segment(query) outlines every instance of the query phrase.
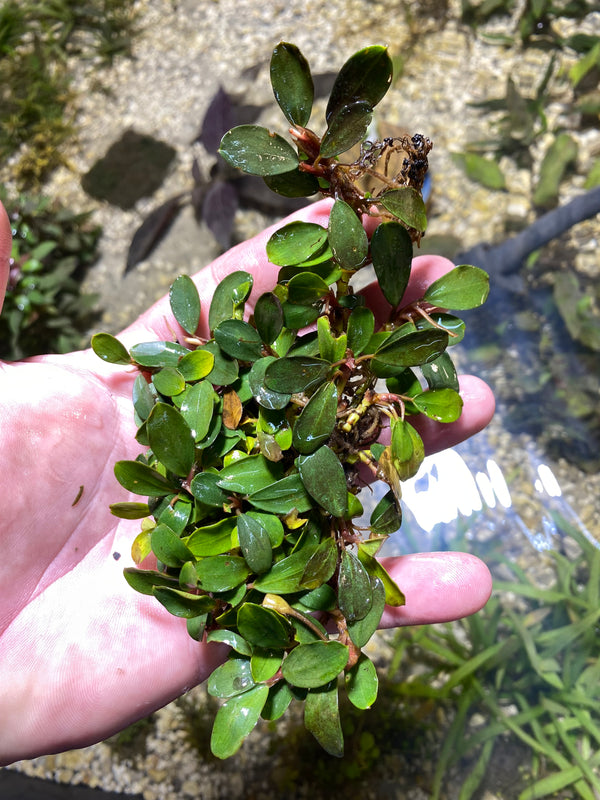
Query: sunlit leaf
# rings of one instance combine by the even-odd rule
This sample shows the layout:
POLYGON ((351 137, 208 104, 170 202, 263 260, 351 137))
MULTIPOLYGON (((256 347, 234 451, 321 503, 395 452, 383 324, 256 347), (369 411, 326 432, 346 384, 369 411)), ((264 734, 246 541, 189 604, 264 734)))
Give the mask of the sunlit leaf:
POLYGON ((425 232, 427 225, 427 217, 425 204, 420 193, 413 188, 408 186, 403 186, 384 193, 379 200, 383 207, 408 226, 420 232, 425 232))
POLYGON ((268 388, 282 393, 309 392, 317 387, 327 379, 331 370, 331 365, 322 359, 300 356, 290 356, 283 358, 277 359, 268 366, 265 373, 265 382, 268 388))
POLYGON ((253 125, 242 125, 233 128, 223 136, 219 149, 219 153, 231 166, 236 167, 249 174, 259 176, 269 176, 289 172, 296 168, 298 164, 298 155, 290 144, 278 134, 271 133, 264 127, 253 125))
POLYGON ((186 332, 191 335, 195 334, 199 324, 201 307, 198 291, 194 283, 190 277, 186 275, 180 275, 173 283, 170 288, 169 297, 171 309, 177 321, 186 332))
POLYGON ((152 376, 152 382, 157 392, 167 397, 171 397, 182 393, 186 384, 183 376, 177 368, 168 366, 161 369, 152 376))
POLYGON ((300 221, 294 221, 277 230, 269 239, 266 246, 267 255, 270 261, 279 266, 283 266, 300 264, 309 259, 323 249, 327 241, 327 230, 318 224, 300 221))
POLYGON ((180 358, 186 355, 191 351, 177 343, 168 341, 156 341, 137 344, 130 349, 130 354, 133 360, 141 366, 161 368, 167 366, 177 367, 180 358))
POLYGON ((328 121, 328 127, 321 141, 320 153, 323 158, 332 158, 350 149, 364 138, 372 119, 372 107, 368 102, 358 101, 342 107, 331 115, 328 121))
POLYGON ((137 494, 152 496, 163 496, 177 491, 178 487, 160 473, 141 462, 122 460, 115 463, 114 472, 117 479, 124 488, 137 494))
POLYGON ((272 485, 282 477, 283 473, 282 468, 265 458, 260 454, 255 454, 234 462, 220 471, 218 478, 217 485, 229 493, 234 492, 242 494, 252 494, 272 485))
POLYGON ((224 320, 229 319, 233 316, 234 309, 243 304, 249 296, 253 283, 252 275, 244 271, 235 271, 226 276, 218 285, 215 290, 211 302, 209 312, 209 326, 211 331, 224 320))
POLYGON ((448 335, 445 331, 430 329, 431 330, 416 331, 397 338, 391 338, 376 350, 375 357, 372 362, 372 367, 375 374, 381 377, 386 377, 401 368, 416 366, 434 360, 444 351, 447 345, 448 335))
POLYGON ((214 337, 220 348, 228 355, 234 358, 252 362, 262 357, 262 341, 256 329, 244 321, 235 319, 230 319, 222 321, 214 330, 214 337))
POLYGON ((463 402, 458 392, 450 388, 440 388, 427 391, 413 397, 413 403, 420 411, 436 421, 448 423, 456 421, 460 417, 462 409, 463 402))
POLYGON ((357 662, 346 674, 345 680, 348 697, 354 706, 360 709, 366 709, 371 707, 377 698, 378 688, 378 678, 376 669, 372 661, 362 652, 357 662))
POLYGON ((187 388, 180 410, 182 416, 189 426, 196 441, 202 440, 208 433, 213 415, 213 411, 215 404, 215 393, 211 384, 207 381, 201 381, 187 388))
POLYGON ((387 605, 397 607, 405 604, 405 597, 403 593, 389 574, 379 561, 369 554, 366 548, 362 548, 359 543, 358 550, 358 557, 360 561, 372 578, 378 578, 383 584, 385 591, 385 601, 387 605))
POLYGON ((237 360, 233 359, 222 352, 218 344, 214 341, 210 341, 198 348, 199 351, 209 353, 213 358, 213 366, 207 377, 214 386, 228 386, 234 383, 238 379, 239 373, 239 366, 237 360))
POLYGON ((392 61, 385 47, 376 45, 361 49, 346 61, 336 77, 329 99, 326 111, 326 118, 328 122, 341 108, 361 100, 374 108, 387 92, 391 83, 393 71, 392 61))
POLYGON ((477 267, 469 265, 460 265, 436 280, 429 286, 424 295, 426 301, 438 307, 456 310, 464 310, 478 307, 484 303, 489 293, 489 277, 485 271, 477 267))
POLYGON ((314 92, 314 87, 309 65, 297 46, 281 41, 273 50, 270 65, 270 75, 273 91, 278 104, 289 122, 293 125, 305 126, 308 122, 311 114, 314 92))
POLYGON ((200 380, 208 376, 213 368, 215 359, 213 354, 206 350, 197 349, 186 354, 179 362, 177 368, 187 382, 192 382, 200 380))
POLYGON ((209 556, 214 556, 226 553, 232 549, 233 545, 233 536, 236 526, 236 521, 235 517, 227 517, 209 525, 196 528, 184 541, 189 550, 197 558, 203 558, 209 556))
POLYGON ((108 363, 121 364, 131 364, 131 358, 127 350, 120 341, 110 334, 101 332, 93 335, 91 341, 92 348, 95 354, 108 363))

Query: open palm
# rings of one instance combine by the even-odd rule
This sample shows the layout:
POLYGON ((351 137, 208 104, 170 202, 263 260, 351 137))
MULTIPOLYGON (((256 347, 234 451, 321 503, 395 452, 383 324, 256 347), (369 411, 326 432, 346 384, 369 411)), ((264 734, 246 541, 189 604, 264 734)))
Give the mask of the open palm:
MULTIPOLYGON (((112 470, 115 460, 135 458, 139 454, 131 403, 134 371, 102 363, 90 350, 61 356, 45 356, 14 364, 0 364, 0 432, 2 512, 0 523, 0 719, 0 764, 97 742, 203 681, 227 651, 222 646, 199 644, 188 636, 184 621, 172 617, 154 599, 133 593, 122 576, 123 567, 131 565, 130 549, 140 522, 120 520, 110 514, 109 503, 133 498, 116 483, 112 470)), ((386 610, 382 623, 386 626, 423 623, 460 617, 481 608, 490 594, 490 577, 486 568, 478 559, 460 553, 409 555, 386 564, 407 596, 406 607, 386 610)), ((216 285, 232 269, 245 269, 255 276, 255 296, 274 285, 277 269, 267 263, 264 248, 269 231, 225 254, 195 277, 206 312, 216 285)), ((462 377, 461 386, 465 409, 459 422, 443 426, 427 421, 421 428, 429 453, 455 443, 485 427, 493 412, 493 399, 488 387, 476 378, 462 377)), ((167 299, 160 301, 119 337, 127 347, 142 341, 173 338, 167 299)), ((416 260, 409 292, 417 293, 451 266, 444 259, 424 257, 416 260)), ((294 216, 325 225, 330 205, 322 201, 294 216)), ((8 230, 0 216, 0 269, 7 263, 8 230)), ((366 292, 373 308, 385 303, 375 287, 366 292)))

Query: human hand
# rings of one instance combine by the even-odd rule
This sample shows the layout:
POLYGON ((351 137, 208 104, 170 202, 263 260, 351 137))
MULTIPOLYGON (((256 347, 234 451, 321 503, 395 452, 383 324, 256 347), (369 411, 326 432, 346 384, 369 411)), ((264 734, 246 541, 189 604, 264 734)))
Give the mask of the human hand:
MULTIPOLYGON (((63 355, 40 356, 23 362, 0 364, 0 445, 3 469, 0 478, 4 512, 0 524, 1 566, 0 641, 0 764, 95 743, 155 710, 205 679, 226 654, 224 646, 199 644, 188 636, 184 621, 173 617, 151 597, 135 594, 123 579, 122 568, 131 565, 130 546, 139 529, 139 521, 120 520, 110 514, 109 503, 133 498, 114 479, 113 462, 138 456, 131 400, 134 370, 103 363, 89 350, 63 355)), ((386 560, 386 566, 407 596, 406 606, 386 610, 381 624, 387 627, 450 620, 473 613, 483 606, 491 591, 491 578, 485 565, 473 556, 457 553, 431 553, 386 560)), ((203 326, 215 286, 232 269, 244 269, 255 275, 255 297, 275 285, 277 269, 266 261, 265 243, 273 228, 226 253, 195 277, 203 303, 203 326)), ((465 407, 459 421, 441 426, 428 420, 420 428, 428 453, 450 446, 481 430, 492 417, 494 402, 489 388, 476 377, 462 376, 460 385, 465 407)), ((165 297, 118 337, 128 347, 143 341, 172 338, 169 305, 165 297)), ((408 292, 418 292, 452 266, 445 259, 425 256, 416 259, 408 292)), ((5 286, 10 248, 8 221, 0 213, 0 291, 5 286)), ((330 204, 324 200, 293 216, 326 225, 330 204)), ((385 303, 376 287, 366 291, 370 304, 385 303)))

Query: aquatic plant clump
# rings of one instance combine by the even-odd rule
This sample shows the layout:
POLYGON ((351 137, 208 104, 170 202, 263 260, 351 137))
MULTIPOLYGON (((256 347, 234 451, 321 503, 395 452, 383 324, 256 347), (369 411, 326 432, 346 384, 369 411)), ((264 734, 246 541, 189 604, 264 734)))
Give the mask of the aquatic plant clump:
POLYGON ((303 701, 305 725, 330 754, 343 755, 343 738, 338 709, 338 691, 345 691, 356 708, 369 708, 377 697, 376 668, 363 650, 379 625, 385 604, 402 606, 405 595, 375 557, 384 540, 401 525, 401 483, 416 473, 424 457, 424 445, 410 418, 421 413, 441 422, 455 422, 462 410, 456 372, 446 348, 462 339, 465 324, 450 311, 478 307, 488 295, 488 275, 476 267, 462 264, 430 285, 421 297, 403 305, 402 299, 410 278, 413 249, 426 230, 426 209, 420 193, 431 143, 423 135, 366 142, 373 111, 392 83, 392 62, 384 46, 367 47, 350 58, 338 73, 327 105, 325 134, 319 136, 307 127, 314 97, 310 67, 296 46, 280 42, 270 60, 274 95, 288 122, 292 142, 257 125, 239 125, 224 135, 219 152, 229 164, 263 178, 271 189, 288 196, 326 195, 335 198, 327 227, 295 220, 273 234, 265 247, 269 261, 279 268, 277 283, 248 306, 254 280, 247 271, 233 271, 217 286, 208 311, 208 335, 199 333, 201 310, 198 292, 190 277, 181 275, 170 288, 171 310, 183 333, 174 341, 144 342, 129 349, 104 332, 93 337, 93 350, 106 361, 138 367, 132 396, 143 455, 114 465, 120 485, 149 500, 111 506, 117 517, 144 519, 132 549, 137 567, 124 570, 131 587, 153 597, 175 615, 185 619, 192 638, 230 645, 230 657, 209 676, 208 693, 224 701, 213 722, 212 752, 223 759, 235 753, 260 717, 276 721, 293 701, 303 701), (374 313, 351 285, 359 270, 372 265, 387 305, 374 313), (359 493, 368 475, 390 485, 365 524, 359 493), (376 215, 382 220, 369 240, 362 215, 376 215), (400 156, 400 171, 390 174, 391 155, 400 156), (379 443, 383 427, 389 427, 389 444, 379 443), (356 157, 342 158, 356 144, 361 146, 356 157), (157 568, 145 568, 145 560, 153 554, 157 568))

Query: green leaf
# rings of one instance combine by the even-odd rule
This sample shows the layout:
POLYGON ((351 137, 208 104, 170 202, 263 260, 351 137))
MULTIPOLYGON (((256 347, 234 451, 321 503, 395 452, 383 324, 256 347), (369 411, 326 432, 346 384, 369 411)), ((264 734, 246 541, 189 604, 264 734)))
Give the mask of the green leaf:
POLYGON ((311 732, 318 742, 330 755, 341 758, 344 753, 344 744, 338 706, 338 692, 337 685, 334 681, 332 685, 313 690, 308 692, 305 701, 304 720, 306 729, 311 732))
POLYGON ((256 454, 233 462, 221 470, 218 477, 217 485, 228 493, 252 494, 266 487, 270 487, 282 477, 283 471, 281 466, 270 461, 260 454, 256 454))
POLYGON ((172 366, 177 367, 180 359, 191 351, 175 342, 165 341, 156 341, 137 344, 130 349, 131 358, 140 366, 161 368, 167 366, 172 366))
POLYGON ((207 633, 207 642, 219 642, 227 645, 242 655, 250 657, 252 653, 252 649, 248 643, 237 633, 233 631, 225 629, 217 629, 207 633))
POLYGON ((229 552, 233 546, 233 536, 236 526, 236 517, 227 517, 210 525, 197 528, 186 538, 183 540, 186 545, 192 554, 197 558, 220 555, 229 552))
POLYGON ((551 208, 557 205, 561 181, 569 167, 576 163, 578 152, 578 146, 575 140, 567 133, 559 133, 545 154, 540 167, 540 172, 533 196, 533 201, 536 206, 544 208, 551 208))
POLYGON ((289 172, 297 168, 299 162, 297 153, 287 141, 277 134, 271 133, 265 128, 254 125, 241 125, 229 130, 223 137, 218 151, 226 162, 248 174, 259 176, 269 176, 289 172))
POLYGON ((168 470, 181 477, 187 477, 193 465, 195 457, 194 437, 188 424, 180 413, 173 407, 164 403, 156 403, 146 423, 148 436, 152 450, 156 456, 165 466, 168 470))
POLYGON ((322 278, 311 272, 303 272, 294 276, 287 285, 288 293, 289 304, 310 305, 329 294, 329 286, 322 278))
POLYGON ((377 698, 378 688, 378 678, 376 669, 372 661, 362 652, 357 662, 347 673, 345 677, 346 688, 349 699, 354 706, 360 709, 367 709, 371 707, 377 698))
POLYGON ((214 365, 214 355, 206 350, 198 349, 190 352, 181 359, 178 364, 178 369, 186 381, 191 382, 200 380, 208 376, 212 370, 214 365))
POLYGON ((380 223, 373 234, 371 244, 371 253, 373 265, 382 292, 388 302, 394 307, 399 305, 405 292, 410 277, 413 253, 412 241, 405 227, 399 223, 394 221, 380 223))
POLYGON ((368 253, 368 238, 361 221, 351 206, 341 199, 336 199, 330 214, 328 228, 328 238, 330 247, 337 262, 346 270, 356 270, 365 263, 368 253))
POLYGON ((323 686, 333 680, 346 666, 348 659, 348 648, 340 642, 334 640, 326 642, 320 641, 299 645, 291 651, 282 664, 282 673, 284 677, 291 685, 303 688, 315 688, 323 686))
POLYGON ((335 542, 332 538, 328 538, 321 542, 307 562, 303 573, 300 582, 303 588, 311 590, 318 588, 332 577, 337 565, 338 548, 335 542))
POLYGON ((379 561, 369 554, 367 550, 359 544, 358 549, 358 557, 361 562, 371 577, 378 578, 383 584, 385 591, 385 601, 387 605, 397 607, 405 604, 405 596, 392 578, 379 561))
POLYGON ((234 319, 222 321, 214 330, 214 337, 219 346, 227 355, 240 360, 252 362, 262 357, 262 340, 257 330, 245 321, 234 319))
POLYGON ((340 610, 349 623, 362 619, 367 615, 372 605, 372 596, 371 583, 369 575, 358 559, 346 550, 342 550, 338 584, 338 597, 340 610))
POLYGON ((331 324, 328 316, 321 316, 317 321, 317 334, 319 349, 319 353, 323 359, 333 364, 343 360, 345 356, 347 347, 347 334, 343 333, 336 337, 331 330, 331 324))
POLYGON ((447 423, 456 421, 460 417, 463 405, 463 401, 458 392, 450 388, 441 388, 427 391, 413 397, 413 403, 419 410, 427 416, 439 422, 447 423))
POLYGON ((242 270, 230 273, 218 284, 213 295, 209 311, 209 327, 211 331, 224 320, 232 318, 235 309, 243 306, 249 295, 253 285, 253 276, 242 270))
POLYGON ((164 396, 169 397, 175 396, 181 394, 185 388, 186 383, 184 377, 177 368, 168 366, 161 369, 152 376, 152 382, 158 392, 164 396))
POLYGON ((506 181, 503 173, 498 164, 495 160, 482 156, 476 153, 466 152, 468 153, 451 153, 452 160, 462 168, 469 179, 474 181, 492 190, 500 190, 506 188, 506 181))
POLYGON ((360 101, 367 103, 373 109, 387 92, 391 83, 393 72, 393 65, 386 47, 376 45, 364 48, 359 51, 346 61, 336 78, 331 92, 326 111, 326 119, 328 123, 334 114, 347 105, 360 101))
POLYGON ((127 350, 122 343, 113 336, 107 333, 102 332, 92 335, 91 344, 94 353, 106 362, 117 364, 131 364, 131 358, 127 350))
POLYGON ((376 350, 375 357, 371 363, 373 371, 380 377, 387 377, 396 373, 398 369, 415 366, 434 360, 445 350, 448 340, 448 334, 444 331, 430 329, 406 334, 397 338, 390 337, 383 345, 376 350))
POLYGON ((268 532, 259 520, 246 514, 242 514, 237 517, 237 527, 240 546, 245 559, 252 572, 259 574, 263 573, 270 569, 273 559, 271 540, 268 532))
POLYGON ((318 224, 300 221, 295 221, 284 226, 276 231, 267 242, 266 251, 270 262, 279 266, 297 265, 306 261, 321 251, 327 242, 327 230, 318 224))
POLYGON ((267 367, 265 374, 265 382, 268 388, 281 393, 289 393, 304 392, 309 393, 325 381, 329 376, 332 367, 328 362, 321 359, 304 356, 288 356, 276 360, 267 367))
POLYGON ((215 393, 212 384, 208 381, 201 381, 191 386, 186 390, 180 409, 181 414, 189 427, 195 440, 200 441, 208 434, 211 424, 215 403, 215 393))
POLYGON ((149 496, 162 496, 170 494, 178 490, 177 486, 155 470, 140 462, 134 461, 121 460, 116 462, 114 468, 115 477, 124 488, 137 494, 149 496))
POLYGON ((403 419, 396 419, 391 421, 391 437, 390 446, 392 458, 402 462, 408 461, 412 458, 414 450, 413 441, 410 431, 410 425, 403 419))
POLYGON ((284 650, 291 644, 293 629, 289 621, 282 615, 271 609, 254 603, 246 602, 240 608, 237 615, 237 626, 242 637, 251 644, 266 649, 284 650))
POLYGON ((348 319, 347 338, 347 345, 355 356, 359 355, 364 352, 374 332, 375 324, 375 320, 373 312, 369 308, 363 307, 358 307, 353 309, 348 319))
POLYGON ((326 444, 310 454, 298 457, 298 467, 303 484, 311 496, 329 513, 337 517, 343 517, 347 510, 347 488, 346 479, 343 467, 338 457, 326 444))
POLYGON ((270 364, 278 360, 273 356, 268 356, 254 362, 250 371, 249 378, 249 384, 253 395, 260 406, 269 410, 277 410, 286 408, 291 398, 291 394, 278 392, 267 387, 264 380, 266 371, 270 364))
MULTIPOLYGON (((437 389, 448 388, 458 392, 459 390, 459 382, 455 367, 450 356, 446 352, 441 354, 438 358, 427 364, 421 366, 421 370, 425 378, 430 389, 437 389)), ((411 394, 413 397, 421 392, 411 394)))
POLYGON ((284 324, 286 328, 294 330, 305 328, 313 324, 318 318, 321 312, 321 304, 313 305, 299 305, 288 302, 284 302, 282 308, 284 315, 284 324))
POLYGON ((313 508, 313 502, 305 487, 299 474, 292 474, 252 494, 248 498, 249 502, 258 509, 272 513, 285 515, 296 511, 301 514, 313 508))
POLYGON ((135 379, 132 392, 132 396, 135 412, 142 421, 147 419, 157 398, 154 390, 142 374, 138 374, 135 379))
POLYGON ((239 368, 237 360, 231 358, 222 352, 218 344, 214 341, 210 341, 197 349, 206 352, 212 355, 214 360, 213 367, 207 377, 214 386, 229 386, 237 381, 239 374, 239 368))
POLYGON ((244 739, 254 729, 268 696, 270 688, 266 685, 258 685, 240 695, 231 698, 218 710, 213 727, 211 738, 211 751, 217 757, 223 759, 230 757, 238 750, 244 739))
POLYGON ((225 491, 218 486, 219 474, 212 472, 203 471, 197 473, 193 478, 190 485, 190 490, 192 494, 198 501, 204 505, 215 508, 221 508, 227 501, 229 496, 225 491))
POLYGON ((384 193, 379 200, 386 210, 387 210, 409 227, 421 232, 425 232, 427 225, 427 216, 425 204, 421 195, 418 191, 411 187, 407 186, 403 186, 384 193))
POLYGON ((261 716, 266 720, 274 721, 280 718, 285 712, 289 706, 293 698, 289 685, 285 681, 280 681, 270 687, 269 696, 262 712, 261 716))
POLYGON ((388 535, 394 533, 401 527, 402 519, 402 515, 395 498, 394 494, 390 489, 381 499, 372 511, 370 519, 370 526, 373 533, 377 535, 388 535))
POLYGON ((214 670, 210 676, 207 683, 207 691, 211 696, 221 698, 228 698, 233 697, 242 693, 253 687, 256 683, 251 674, 251 663, 249 658, 245 658, 234 657, 228 659, 214 670))
POLYGON ((149 507, 147 503, 127 502, 122 502, 120 503, 114 503, 110 505, 110 511, 115 516, 122 519, 141 519, 150 515, 149 507))
POLYGON ((254 588, 262 593, 269 594, 284 594, 298 592, 303 588, 301 582, 308 562, 316 548, 312 547, 305 547, 275 563, 269 572, 259 577, 254 583, 254 588))
POLYGON ((308 197, 318 192, 320 188, 318 180, 315 176, 299 169, 296 169, 289 172, 270 176, 263 176, 263 179, 268 188, 274 192, 283 196, 291 198, 308 197))
POLYGON ((170 287, 169 297, 171 309, 177 321, 186 333, 194 335, 199 325, 201 308, 200 299, 197 288, 191 278, 186 275, 180 275, 170 287))
POLYGON ((313 452, 328 441, 335 427, 338 402, 337 389, 334 382, 330 381, 320 386, 310 399, 294 423, 292 443, 295 449, 302 454, 308 454, 313 452))
POLYGON ((278 104, 289 122, 293 125, 306 126, 310 118, 314 94, 314 87, 309 65, 297 46, 281 41, 273 50, 270 65, 270 78, 274 94, 278 104))
POLYGON ((354 145, 364 139, 372 119, 372 106, 364 101, 358 101, 342 107, 331 116, 328 122, 328 127, 321 141, 320 154, 322 158, 332 158, 351 149, 354 145))
POLYGON ((254 312, 254 323, 259 334, 263 342, 267 344, 271 344, 278 338, 283 326, 283 313, 280 300, 273 292, 266 292, 259 297, 255 305, 254 312))
POLYGON ((251 663, 252 676, 256 682, 265 682, 273 678, 279 669, 283 658, 283 653, 279 650, 266 649, 256 646, 253 651, 251 663))
POLYGON ((134 568, 125 568, 123 572, 125 578, 127 582, 133 589, 142 594, 150 596, 154 594, 154 589, 158 587, 169 587, 174 589, 178 587, 178 583, 177 579, 165 575, 154 570, 142 570, 134 568))
POLYGON ((353 643, 360 648, 364 647, 370 640, 379 626, 382 615, 385 607, 386 597, 384 586, 381 580, 378 578, 371 577, 372 601, 371 608, 364 618, 348 624, 348 633, 353 643))
POLYGON ((168 587, 156 587, 153 592, 154 597, 173 615, 181 618, 190 619, 211 611, 216 607, 216 601, 206 595, 198 595, 168 587))
POLYGON ((186 562, 192 559, 194 556, 177 534, 164 524, 158 524, 151 533, 151 543, 152 549, 159 561, 169 567, 179 568, 186 562))
POLYGON ((460 265, 436 280, 429 286, 424 295, 426 301, 438 307, 456 310, 464 310, 478 307, 484 303, 489 293, 489 277, 485 271, 477 267, 469 265, 460 265))
POLYGON ((245 581, 250 573, 248 566, 243 558, 239 556, 223 555, 216 555, 203 558, 197 565, 198 576, 201 588, 208 592, 223 592, 235 588, 245 581))
MULTIPOLYGON (((431 318, 436 324, 441 326, 454 335, 449 338, 448 342, 448 346, 453 346, 461 342, 464 337, 465 331, 465 324, 463 320, 453 315, 445 313, 433 309, 427 312, 431 318)), ((429 329, 435 327, 426 318, 420 318, 414 321, 415 326, 419 330, 429 329)))

